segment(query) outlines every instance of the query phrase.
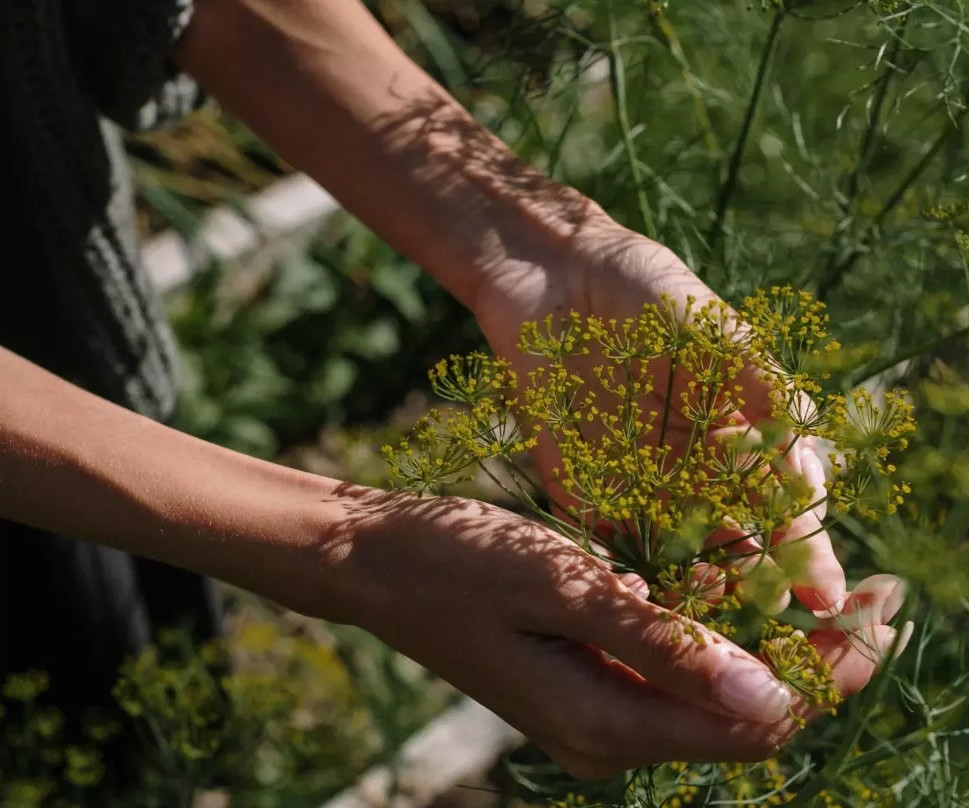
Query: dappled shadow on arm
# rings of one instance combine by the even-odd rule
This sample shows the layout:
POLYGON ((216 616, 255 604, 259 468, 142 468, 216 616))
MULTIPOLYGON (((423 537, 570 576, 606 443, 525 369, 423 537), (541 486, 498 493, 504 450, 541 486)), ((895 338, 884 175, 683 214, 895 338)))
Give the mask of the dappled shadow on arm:
MULTIPOLYGON (((346 504, 340 538, 328 546, 326 563, 335 565, 353 590, 343 597, 354 602, 353 620, 448 678, 447 664, 438 646, 443 642, 454 644, 477 643, 499 631, 572 643, 578 648, 590 646, 615 653, 621 649, 628 668, 644 670, 646 649, 664 649, 664 665, 688 670, 702 647, 685 635, 677 620, 658 619, 659 606, 646 603, 625 587, 604 561, 594 558, 547 527, 486 503, 449 497, 421 497, 340 484, 334 495, 346 504)), ((723 641, 718 635, 698 627, 710 646, 723 641)))
POLYGON ((583 241, 604 254, 643 247, 645 239, 613 222, 596 203, 575 189, 559 183, 520 159, 513 151, 450 99, 436 94, 404 100, 394 112, 378 118, 378 138, 404 165, 402 177, 384 177, 385 182, 404 182, 404 194, 427 193, 433 197, 433 204, 451 213, 448 229, 435 234, 435 240, 450 241, 460 254, 497 256, 500 260, 537 265, 548 260, 550 246, 565 245, 562 260, 566 261, 573 246, 583 241), (540 237, 528 239, 529 232, 540 237))

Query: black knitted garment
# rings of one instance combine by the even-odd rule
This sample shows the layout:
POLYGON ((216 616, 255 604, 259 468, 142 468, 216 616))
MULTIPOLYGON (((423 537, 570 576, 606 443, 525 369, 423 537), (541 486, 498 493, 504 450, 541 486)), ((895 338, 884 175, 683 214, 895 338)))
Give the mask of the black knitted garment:
MULTIPOLYGON (((7 201, 0 216, 0 344, 97 394, 158 420, 169 419, 174 405, 174 347, 163 313, 138 265, 130 185, 117 127, 142 128, 196 105, 197 91, 171 69, 170 52, 189 16, 189 0, 0 0, 0 187, 7 201)), ((0 520, 0 683, 10 673, 36 668, 50 673, 53 699, 72 721, 91 706, 112 706, 111 688, 123 658, 141 648, 161 625, 189 625, 200 638, 217 632, 220 610, 207 583, 193 574, 93 544, 76 541, 0 520)))
POLYGON ((174 404, 174 346, 157 301, 139 269, 130 186, 115 124, 131 129, 145 128, 189 109, 199 101, 194 85, 172 71, 171 50, 190 15, 190 0, 3 0, 0 5, 0 189, 5 191, 8 212, 0 215, 0 344, 103 397, 159 420, 169 417, 174 404))

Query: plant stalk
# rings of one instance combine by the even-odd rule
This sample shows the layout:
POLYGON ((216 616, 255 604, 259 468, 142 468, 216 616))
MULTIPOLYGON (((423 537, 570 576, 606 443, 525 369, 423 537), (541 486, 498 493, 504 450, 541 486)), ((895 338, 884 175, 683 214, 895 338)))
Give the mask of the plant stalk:
POLYGON ((720 245, 728 209, 735 192, 740 170, 762 93, 777 46, 782 25, 786 16, 786 10, 780 6, 774 14, 766 42, 762 50, 754 85, 748 102, 741 131, 732 153, 727 174, 717 202, 715 217, 707 237, 707 243, 711 252, 720 245))

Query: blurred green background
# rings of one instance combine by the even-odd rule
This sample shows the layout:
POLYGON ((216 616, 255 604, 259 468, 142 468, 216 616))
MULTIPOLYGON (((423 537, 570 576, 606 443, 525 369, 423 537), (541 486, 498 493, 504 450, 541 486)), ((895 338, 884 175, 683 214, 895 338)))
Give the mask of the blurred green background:
MULTIPOLYGON (((969 657, 969 357, 969 227, 967 135, 969 4, 956 0, 851 1, 647 0, 379 0, 370 6, 406 50, 523 158, 595 199, 617 220, 670 246, 721 295, 734 302, 757 287, 787 283, 812 291, 828 304, 832 329, 843 345, 832 384, 846 390, 859 384, 906 387, 917 406, 920 433, 899 464, 915 490, 908 507, 877 527, 846 519, 835 536, 852 581, 881 570, 901 573, 913 582, 905 613, 918 623, 910 651, 838 716, 809 728, 788 751, 785 766, 818 772, 834 806, 969 806, 969 657)), ((415 267, 346 214, 338 214, 266 267, 212 263, 167 300, 184 358, 179 424, 190 432, 242 451, 374 485, 387 482, 378 449, 427 405, 426 371, 441 355, 480 347, 482 338, 468 313, 415 267)), ((138 183, 140 224, 145 237, 171 227, 190 237, 212 204, 233 205, 291 170, 242 125, 210 107, 172 128, 129 140, 138 183)), ((575 786, 557 781, 543 791, 529 757, 531 793, 555 798, 575 786)), ((814 805, 818 787, 805 790, 793 804, 814 805)))

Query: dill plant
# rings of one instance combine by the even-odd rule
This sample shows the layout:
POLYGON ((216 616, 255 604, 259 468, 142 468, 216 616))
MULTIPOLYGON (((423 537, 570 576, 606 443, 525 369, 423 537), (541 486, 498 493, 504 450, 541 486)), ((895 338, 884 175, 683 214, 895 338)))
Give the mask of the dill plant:
MULTIPOLYGON (((669 246, 724 298, 737 305, 756 288, 789 284, 823 299, 842 349, 827 356, 826 392, 904 386, 919 418, 910 451, 897 460, 899 478, 912 482, 904 504, 873 522, 859 513, 830 510, 831 534, 851 582, 881 570, 897 572, 911 583, 901 618, 917 620, 912 650, 885 665, 875 682, 831 719, 814 723, 785 749, 781 771, 797 806, 840 804, 846 808, 961 808, 969 803, 969 704, 963 695, 969 678, 969 459, 969 369, 965 312, 969 302, 966 119, 969 97, 969 5, 963 0, 728 0, 715 2, 612 0, 426 0, 445 36, 432 40, 399 19, 395 28, 401 41, 525 159, 590 196, 620 222, 669 246), (445 71, 446 57, 465 71, 445 71)), ((530 794, 556 799, 566 788, 545 789, 539 767, 529 767, 520 778, 530 794)), ((631 798, 620 789, 603 794, 584 785, 574 793, 588 802, 620 803, 631 798)), ((694 802, 769 804, 746 790, 694 802)), ((644 774, 631 787, 636 794, 651 793, 644 774)), ((756 783, 767 775, 748 769, 756 783)))
MULTIPOLYGON (((726 298, 736 302, 757 286, 788 282, 823 296, 844 348, 827 356, 831 377, 824 389, 845 391, 880 376, 904 382, 920 415, 912 451, 899 461, 900 477, 914 484, 905 504, 873 524, 859 512, 837 512, 834 532, 851 579, 881 568, 899 571, 918 585, 906 604, 906 616, 919 618, 914 648, 832 721, 819 722, 800 736, 784 764, 732 769, 690 767, 704 782, 723 781, 717 801, 766 805, 797 789, 797 804, 957 808, 969 804, 969 713, 963 693, 969 677, 969 579, 965 537, 969 532, 969 416, 964 309, 968 301, 964 250, 951 234, 954 218, 964 218, 968 19, 965 0, 725 0, 718 2, 611 0, 550 0, 541 4, 502 0, 428 0, 429 7, 454 6, 465 20, 497 7, 509 17, 496 48, 484 42, 464 50, 460 35, 428 36, 430 16, 396 31, 449 88, 530 161, 587 193, 619 220, 671 246, 726 298)), ((647 793, 664 776, 685 792, 663 797, 672 808, 689 797, 708 802, 690 776, 669 772, 630 779, 631 794, 647 793)), ((517 495, 519 482, 494 470, 505 463, 491 459, 484 470, 517 495)), ((544 504, 522 469, 518 479, 539 508, 544 504)), ((686 593, 707 587, 705 576, 684 581, 686 593)), ((388 2, 399 18, 420 4, 388 2)), ((767 557, 747 577, 769 579, 767 557)), ((754 591, 769 605, 772 589, 760 581, 754 591)), ((576 526, 557 509, 546 517, 576 526)), ((667 580, 666 592, 683 580, 675 571, 667 580)))
POLYGON ((69 717, 50 701, 51 678, 40 670, 9 675, 0 686, 0 805, 4 808, 76 808, 99 805, 130 805, 139 808, 188 808, 199 803, 206 791, 219 792, 239 808, 270 808, 319 802, 340 790, 384 750, 384 728, 368 708, 365 696, 334 649, 267 619, 237 620, 229 637, 200 643, 184 630, 163 629, 154 641, 122 664, 113 690, 116 706, 69 717))
POLYGON ((63 712, 43 701, 50 688, 49 677, 43 671, 31 670, 7 676, 0 688, 0 805, 21 808, 42 808, 49 805, 66 806, 86 804, 106 775, 105 748, 119 732, 121 726, 111 717, 93 712, 86 716, 80 726, 69 732, 63 712))
MULTIPOLYGON (((431 411, 399 445, 383 447, 397 481, 414 492, 439 493, 483 474, 529 512, 620 573, 638 575, 675 625, 674 642, 686 634, 703 643, 699 625, 727 635, 759 654, 805 706, 792 707, 792 716, 803 726, 805 710, 834 714, 841 699, 827 665, 801 629, 773 616, 787 607, 786 590, 804 580, 805 560, 802 544, 848 514, 870 523, 897 511, 911 489, 898 479, 894 455, 905 447, 915 427, 911 405, 902 392, 844 394, 826 390, 826 359, 840 347, 828 334, 824 306, 805 292, 778 286, 749 296, 736 314, 725 303, 688 300, 684 312, 671 300, 646 305, 639 316, 619 321, 572 313, 560 322, 552 318, 524 324, 517 348, 535 361, 526 378, 520 378, 508 360, 479 353, 442 360, 430 372, 432 388, 452 406, 431 411), (795 450, 801 441, 813 446, 821 440, 829 447, 833 478, 821 489, 802 476, 795 450), (554 442, 559 460, 544 486, 529 470, 528 452, 544 440, 554 442), (742 425, 738 414, 753 395, 765 396, 769 409, 759 423, 742 425)), ((657 767, 634 775, 626 791, 640 805, 670 806, 732 797, 741 804, 772 804, 790 799, 791 774, 774 761, 759 767, 657 767)))

